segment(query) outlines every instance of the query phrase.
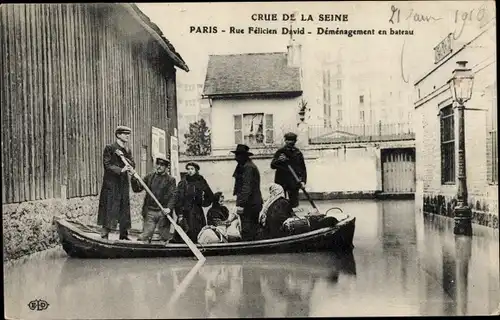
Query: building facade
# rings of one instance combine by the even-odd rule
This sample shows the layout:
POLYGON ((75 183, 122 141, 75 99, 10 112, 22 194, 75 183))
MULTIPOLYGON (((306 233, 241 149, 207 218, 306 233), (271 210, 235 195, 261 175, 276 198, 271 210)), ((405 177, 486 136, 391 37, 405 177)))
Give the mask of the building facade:
MULTIPOLYGON (((365 55, 345 54, 341 48, 335 52, 315 52, 315 63, 304 68, 305 81, 304 94, 310 102, 311 111, 308 119, 310 139, 316 140, 338 133, 373 139, 377 136, 384 135, 406 135, 412 133, 413 93, 413 86, 402 81, 397 69, 389 67, 385 64, 377 64, 365 55)), ((349 53, 362 51, 349 46, 349 53)))
POLYGON ((468 203, 473 213, 473 222, 498 228, 498 169, 496 51, 495 34, 496 28, 494 22, 482 27, 479 32, 458 43, 449 35, 437 46, 434 53, 436 58, 434 67, 419 80, 415 84, 416 97, 414 117, 416 133, 417 192, 423 197, 423 212, 453 216, 453 209, 457 201, 458 173, 458 123, 457 114, 448 82, 459 61, 468 61, 467 67, 472 69, 474 76, 472 98, 465 105, 465 155, 468 195, 468 203))
POLYGON ((299 120, 298 113, 302 97, 300 70, 296 65, 297 55, 283 52, 277 53, 260 53, 210 56, 204 88, 204 97, 208 99, 211 107, 211 129, 212 155, 229 155, 236 145, 242 143, 255 150, 264 149, 275 149, 283 140, 283 134, 289 131, 296 130, 299 120))
POLYGON ((187 148, 185 134, 189 133, 189 125, 202 119, 203 119, 209 128, 211 128, 211 109, 208 100, 202 98, 203 88, 203 82, 192 81, 190 76, 190 79, 186 79, 181 82, 177 81, 177 94, 178 116, 178 129, 180 142, 179 145, 181 155, 185 152, 187 148))
POLYGON ((176 83, 176 67, 188 71, 188 67, 159 29, 135 5, 125 4, 1 4, 0 9, 0 27, 2 43, 0 47, 1 70, 0 75, 2 134, 2 202, 4 229, 4 253, 10 257, 52 245, 55 241, 51 226, 51 217, 58 214, 95 219, 97 215, 97 200, 103 174, 102 151, 105 145, 115 140, 114 131, 117 125, 126 125, 132 128, 130 144, 138 173, 143 175, 152 168, 154 156, 159 153, 169 155, 170 140, 177 128, 176 83), (18 239, 15 228, 22 228, 23 239, 18 239))
POLYGON ((323 62, 323 103, 324 125, 332 127, 353 124, 376 124, 380 121, 384 123, 406 123, 410 121, 413 107, 412 99, 413 87, 404 83, 393 70, 382 64, 377 65, 364 58, 357 59, 353 57, 346 58, 340 49, 336 57, 327 57, 323 62), (373 81, 377 78, 381 81, 373 81))

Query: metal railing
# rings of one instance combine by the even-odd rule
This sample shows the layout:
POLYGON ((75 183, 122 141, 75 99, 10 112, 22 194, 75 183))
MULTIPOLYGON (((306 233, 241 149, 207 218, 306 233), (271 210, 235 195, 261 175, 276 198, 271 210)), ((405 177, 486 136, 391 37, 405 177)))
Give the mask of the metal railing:
POLYGON ((309 126, 309 144, 323 144, 345 142, 359 142, 382 141, 405 140, 411 140, 416 138, 411 123, 382 123, 380 120, 378 123, 370 124, 340 125, 332 125, 331 127, 327 127, 319 125, 313 125, 309 126))

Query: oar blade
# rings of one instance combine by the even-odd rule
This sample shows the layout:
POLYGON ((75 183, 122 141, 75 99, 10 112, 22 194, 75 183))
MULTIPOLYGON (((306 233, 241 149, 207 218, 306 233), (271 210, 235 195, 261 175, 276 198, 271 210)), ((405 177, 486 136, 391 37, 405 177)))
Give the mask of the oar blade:
MULTIPOLYGON (((176 224, 172 223, 174 227, 174 228, 188 246, 193 253, 199 261, 205 261, 206 259, 198 248, 191 240, 180 226, 176 224)), ((173 222, 173 219, 169 216, 167 214, 168 219, 173 222)))

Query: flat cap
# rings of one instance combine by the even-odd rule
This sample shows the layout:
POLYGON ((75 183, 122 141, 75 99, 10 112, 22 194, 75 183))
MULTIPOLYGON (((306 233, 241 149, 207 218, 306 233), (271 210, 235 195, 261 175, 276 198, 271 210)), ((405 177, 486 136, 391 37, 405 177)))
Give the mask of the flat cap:
POLYGON ((131 128, 124 126, 120 126, 122 125, 118 126, 117 127, 115 131, 115 134, 121 134, 126 133, 130 134, 132 130, 131 129, 131 128))
POLYGON ((171 163, 170 162, 168 159, 161 157, 157 157, 156 160, 156 164, 161 164, 167 166, 171 163))
POLYGON ((289 132, 284 135, 285 140, 289 140, 296 141, 297 139, 297 134, 296 134, 292 132, 289 132))

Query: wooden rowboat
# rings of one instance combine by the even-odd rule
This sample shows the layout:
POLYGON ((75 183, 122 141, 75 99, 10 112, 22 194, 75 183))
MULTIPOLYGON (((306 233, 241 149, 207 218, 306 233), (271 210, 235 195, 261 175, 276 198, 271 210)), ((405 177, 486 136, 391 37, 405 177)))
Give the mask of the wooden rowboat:
MULTIPOLYGON (((110 233, 109 241, 100 237, 100 228, 96 226, 86 225, 79 222, 55 217, 54 222, 57 226, 57 230, 62 247, 69 256, 80 258, 96 258, 100 259, 115 258, 136 258, 192 256, 193 254, 186 244, 177 244, 160 242, 154 238, 150 244, 135 240, 140 233, 140 230, 132 229, 128 233, 132 241, 119 240, 116 232, 110 233)), ((352 250, 355 225, 355 217, 346 216, 334 226, 323 228, 300 234, 273 239, 224 243, 197 245, 201 252, 207 256, 291 252, 331 251, 345 251, 352 250)))

